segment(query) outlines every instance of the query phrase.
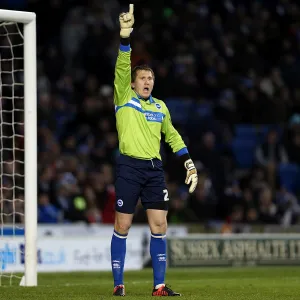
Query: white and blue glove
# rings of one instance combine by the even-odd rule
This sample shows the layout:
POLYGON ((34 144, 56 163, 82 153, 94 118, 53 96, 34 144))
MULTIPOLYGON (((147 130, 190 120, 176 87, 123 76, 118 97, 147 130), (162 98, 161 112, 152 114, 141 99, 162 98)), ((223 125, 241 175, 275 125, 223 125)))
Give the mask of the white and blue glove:
POLYGON ((198 181, 198 179, 197 170, 192 160, 190 159, 189 159, 185 161, 184 165, 187 171, 186 177, 185 184, 189 185, 190 183, 189 192, 189 193, 193 193, 197 185, 198 181))

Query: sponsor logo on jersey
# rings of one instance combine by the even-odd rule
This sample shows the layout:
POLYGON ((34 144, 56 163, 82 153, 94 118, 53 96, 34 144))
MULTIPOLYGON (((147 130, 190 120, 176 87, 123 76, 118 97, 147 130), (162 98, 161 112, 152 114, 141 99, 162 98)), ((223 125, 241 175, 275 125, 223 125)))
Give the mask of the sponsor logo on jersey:
POLYGON ((144 114, 146 118, 147 121, 158 122, 162 122, 163 118, 163 114, 159 112, 145 112, 144 114))

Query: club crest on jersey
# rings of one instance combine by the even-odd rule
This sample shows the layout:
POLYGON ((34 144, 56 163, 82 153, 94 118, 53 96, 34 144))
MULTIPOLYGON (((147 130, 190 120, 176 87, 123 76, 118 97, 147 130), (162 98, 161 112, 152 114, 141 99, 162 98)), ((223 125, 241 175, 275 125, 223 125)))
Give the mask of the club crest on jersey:
POLYGON ((155 105, 157 109, 161 109, 161 105, 159 103, 155 103, 155 105))

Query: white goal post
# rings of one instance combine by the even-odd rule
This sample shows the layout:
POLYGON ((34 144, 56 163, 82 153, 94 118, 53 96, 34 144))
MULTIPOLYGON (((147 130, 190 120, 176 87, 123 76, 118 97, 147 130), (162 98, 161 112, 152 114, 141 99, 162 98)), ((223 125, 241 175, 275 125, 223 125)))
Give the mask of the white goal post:
MULTIPOLYGON (((24 169, 24 213, 25 245, 26 249, 25 254, 25 271, 22 285, 27 286, 37 286, 37 84, 36 29, 36 17, 35 13, 0 9, 0 24, 19 23, 23 23, 23 40, 24 46, 23 50, 24 68, 23 79, 24 77, 24 169)), ((14 94, 12 94, 12 102, 14 99, 14 94)), ((3 87, 0 86, 1 92, 3 87)), ((2 102, 3 96, 0 100, 2 102)))

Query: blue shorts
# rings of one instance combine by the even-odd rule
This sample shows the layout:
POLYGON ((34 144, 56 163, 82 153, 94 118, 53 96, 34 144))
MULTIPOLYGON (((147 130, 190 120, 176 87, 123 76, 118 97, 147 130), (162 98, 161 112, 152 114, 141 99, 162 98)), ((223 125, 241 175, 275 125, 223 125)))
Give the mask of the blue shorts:
POLYGON ((168 210, 168 193, 164 176, 162 161, 158 159, 146 160, 137 159, 127 156, 121 154, 118 159, 117 163, 116 178, 116 182, 115 186, 116 190, 116 203, 115 207, 118 212, 131 214, 134 213, 139 197, 145 210, 150 208, 157 209, 168 210))

